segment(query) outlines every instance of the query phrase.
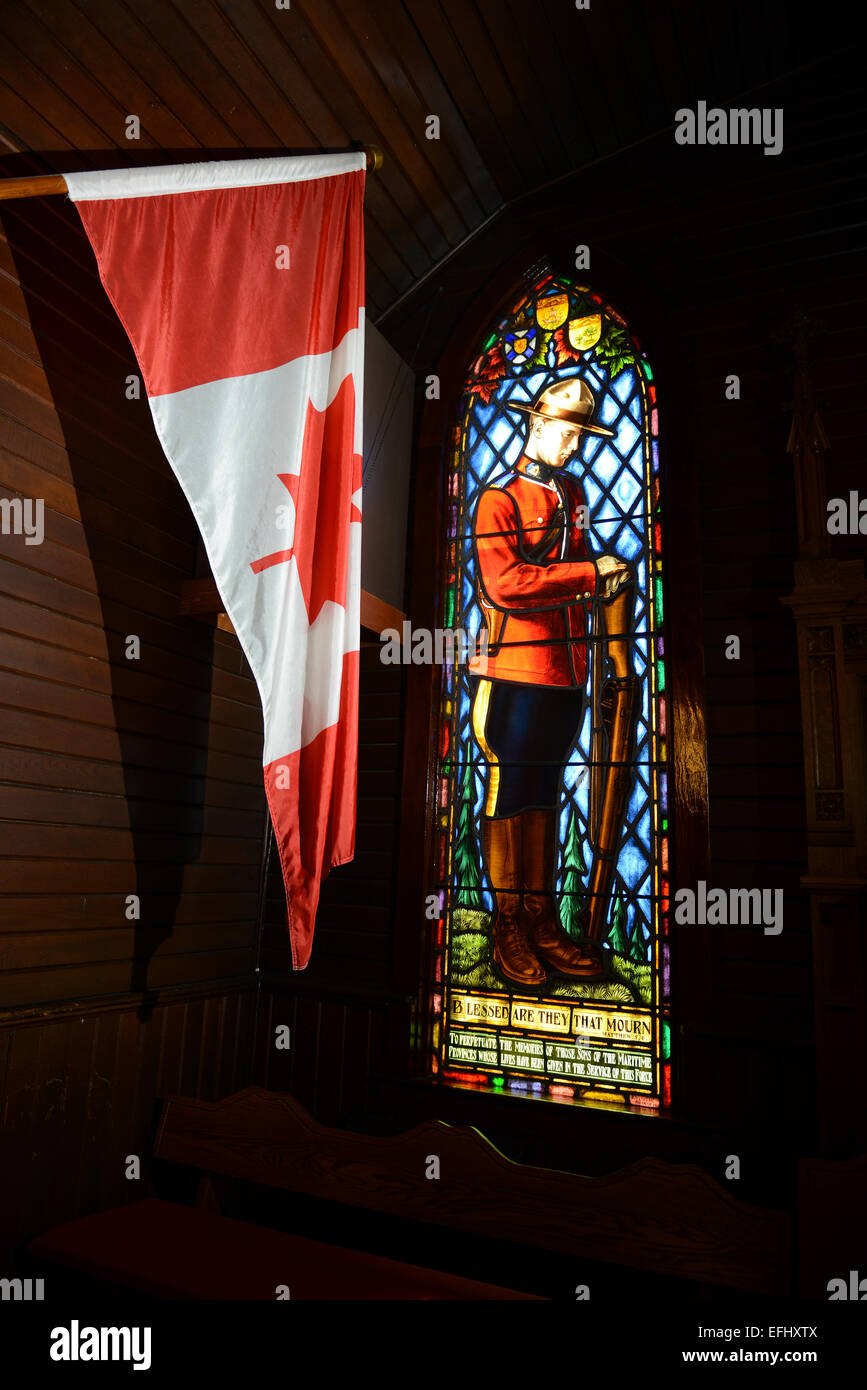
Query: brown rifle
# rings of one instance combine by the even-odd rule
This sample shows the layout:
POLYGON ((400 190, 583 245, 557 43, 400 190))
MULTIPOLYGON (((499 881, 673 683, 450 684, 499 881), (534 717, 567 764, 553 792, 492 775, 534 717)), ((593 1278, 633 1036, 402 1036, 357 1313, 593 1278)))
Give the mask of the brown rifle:
POLYGON ((595 852, 588 888, 589 900, 580 921, 582 935, 598 942, 604 939, 613 876, 616 863, 621 828, 632 777, 632 766, 627 762, 635 719, 639 682, 631 668, 628 628, 634 595, 633 578, 631 573, 610 599, 602 599, 594 605, 590 811, 590 836, 595 852), (603 682, 601 677, 602 641, 600 626, 605 626, 609 658, 614 674, 603 682))

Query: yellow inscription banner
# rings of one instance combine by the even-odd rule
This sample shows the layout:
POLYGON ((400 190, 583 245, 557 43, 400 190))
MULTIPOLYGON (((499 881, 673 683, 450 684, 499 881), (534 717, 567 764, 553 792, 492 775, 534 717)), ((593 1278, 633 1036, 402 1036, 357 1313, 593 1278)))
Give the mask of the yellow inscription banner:
POLYGON ((451 1020, 460 1023, 482 1022, 508 1025, 510 1012, 508 1001, 479 997, 461 993, 455 993, 451 996, 450 1015, 451 1020))
POLYGON ((627 1043, 631 1045, 650 1045, 652 1041, 652 1020, 648 1014, 581 1006, 572 1008, 572 1032, 579 1038, 598 1039, 611 1043, 627 1043))
POLYGON ((541 1032, 556 1034, 568 1034, 570 1030, 570 1006, 541 1005, 517 1002, 512 1002, 510 1025, 515 1028, 530 1029, 541 1032))

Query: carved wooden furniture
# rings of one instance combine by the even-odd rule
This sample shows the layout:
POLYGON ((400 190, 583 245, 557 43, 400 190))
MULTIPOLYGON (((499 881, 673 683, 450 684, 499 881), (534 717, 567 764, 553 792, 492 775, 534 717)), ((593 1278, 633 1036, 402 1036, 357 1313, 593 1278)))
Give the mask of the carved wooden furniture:
MULTIPOLYGON (((779 1296, 789 1289, 789 1219, 785 1212, 762 1209, 740 1201, 699 1168, 646 1159, 606 1176, 590 1177, 515 1164, 474 1129, 431 1120, 395 1137, 379 1137, 328 1128, 313 1120, 291 1096, 251 1087, 216 1103, 173 1096, 166 1101, 153 1155, 215 1174, 526 1246, 528 1263, 552 1250, 574 1256, 577 1282, 584 1261, 602 1261, 700 1283, 779 1296), (433 1156, 438 1160, 439 1177, 428 1177, 433 1156)), ((459 1279, 445 1295, 446 1275, 376 1260, 365 1275, 366 1256, 307 1241, 206 1211, 149 1200, 69 1223, 32 1241, 28 1252, 41 1263, 52 1261, 129 1286, 174 1297, 273 1297, 274 1273, 300 1297, 354 1297, 353 1293, 305 1293, 305 1280, 313 1269, 315 1286, 347 1289, 355 1278, 371 1287, 395 1289, 397 1272, 406 1267, 410 1297, 503 1298, 528 1296, 459 1279), (231 1273, 223 1268, 230 1253, 245 1292, 216 1294, 202 1289, 231 1287, 231 1273), (249 1293, 257 1258, 263 1262, 259 1293, 249 1293), (173 1221, 179 1233, 174 1254, 164 1244, 173 1221), (196 1294, 178 1288, 179 1271, 195 1284, 196 1294), (426 1273, 434 1280, 424 1293, 426 1273)), ((210 1178, 200 1183, 200 1203, 212 1200, 210 1178)))

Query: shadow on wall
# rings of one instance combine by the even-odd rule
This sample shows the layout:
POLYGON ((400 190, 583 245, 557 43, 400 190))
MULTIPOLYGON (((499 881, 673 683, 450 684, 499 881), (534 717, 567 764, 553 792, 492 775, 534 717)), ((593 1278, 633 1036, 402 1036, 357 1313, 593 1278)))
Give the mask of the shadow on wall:
MULTIPOLYGON (((70 890, 81 895, 81 928, 88 930, 120 925, 118 903, 134 893, 139 901, 128 989, 142 998, 138 1016, 149 1018, 155 993, 149 974, 154 953, 174 932, 187 866, 199 858, 202 839, 214 641, 209 626, 177 617, 179 585, 194 573, 197 530, 189 508, 157 441, 143 387, 134 398, 139 371, 130 343, 98 278, 95 260, 73 204, 57 196, 5 202, 0 215, 23 295, 22 319, 29 318, 33 339, 18 325, 21 344, 14 380, 29 393, 18 419, 7 421, 8 447, 44 479, 44 543, 26 552, 28 598, 41 608, 38 664, 26 673, 51 681, 50 711, 70 720, 67 746, 56 751, 81 756, 83 782, 74 791, 108 792, 98 813, 76 823, 75 850, 64 848, 64 832, 32 824, 33 854, 74 855, 77 863, 70 890), (110 765, 120 763, 122 781, 114 776, 110 765)), ((32 174, 32 159, 4 159, 2 176, 32 174)), ((44 157, 49 168, 71 163, 68 154, 44 157)), ((120 163, 116 150, 105 155, 105 165, 120 163)), ((101 154, 89 161, 100 168, 101 154)))

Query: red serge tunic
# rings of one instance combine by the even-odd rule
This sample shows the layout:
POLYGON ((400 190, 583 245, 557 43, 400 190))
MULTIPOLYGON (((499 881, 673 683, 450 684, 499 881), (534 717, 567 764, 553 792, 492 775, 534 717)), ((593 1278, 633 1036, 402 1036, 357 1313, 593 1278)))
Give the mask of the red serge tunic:
POLYGON ((595 564, 588 559, 582 520, 586 516, 583 490, 575 479, 561 470, 545 470, 545 476, 554 475, 565 502, 565 529, 537 561, 526 558, 543 538, 560 504, 557 487, 526 473, 539 465, 524 457, 517 463, 516 474, 504 487, 486 487, 479 498, 473 530, 482 601, 506 614, 497 643, 486 659, 472 658, 468 664, 470 672, 498 679, 547 686, 584 686, 587 674, 587 601, 595 594, 597 574, 595 564))

